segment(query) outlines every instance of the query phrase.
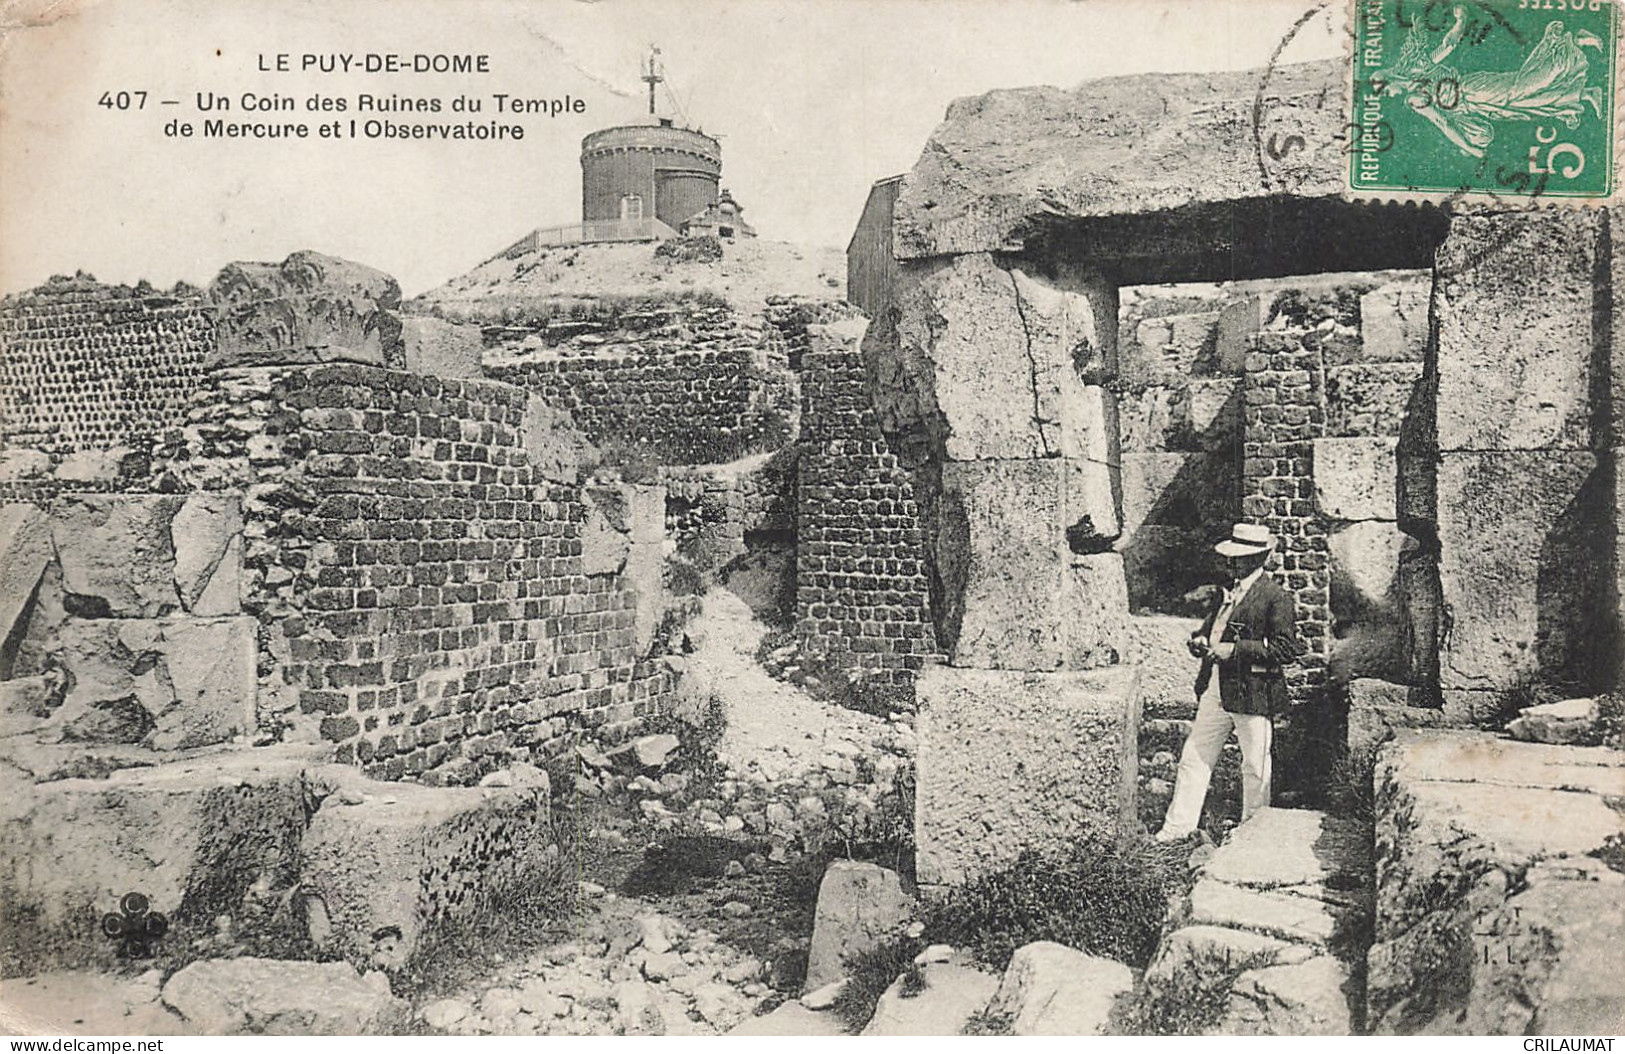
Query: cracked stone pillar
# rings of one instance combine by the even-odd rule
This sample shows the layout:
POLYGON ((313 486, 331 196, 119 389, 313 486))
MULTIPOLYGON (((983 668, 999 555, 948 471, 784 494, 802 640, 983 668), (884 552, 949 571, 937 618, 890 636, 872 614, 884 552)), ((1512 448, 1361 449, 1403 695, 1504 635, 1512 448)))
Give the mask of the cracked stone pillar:
POLYGON ((1532 681, 1592 690, 1610 664, 1598 653, 1612 606, 1611 551, 1615 503, 1606 469, 1608 312, 1597 303, 1607 241, 1605 214, 1559 211, 1456 217, 1440 253, 1433 311, 1438 321, 1437 499, 1441 583, 1452 626, 1441 652, 1441 685, 1446 711, 1457 722, 1478 724, 1493 718, 1504 691, 1532 681))
MULTIPOLYGON (((1121 529, 1119 464, 1115 398, 1106 386, 1115 356, 1115 287, 1074 272, 1053 278, 1002 264, 990 253, 908 264, 899 283, 897 333, 881 364, 881 418, 927 437, 940 476, 932 539, 937 565, 939 637, 954 664, 990 668, 1045 670, 1066 666, 1067 634, 1074 626, 1087 635, 1120 632, 1127 609, 1126 592, 1096 600, 1104 624, 1077 627, 1077 611, 1061 601, 1061 584, 1069 575, 1075 551, 1103 558, 1121 529)), ((1108 585, 1115 580, 1109 573, 1094 578, 1108 585)))
POLYGON ((1134 749, 1138 723, 1138 670, 1117 666, 1126 647, 1128 600, 1121 555, 1111 549, 1122 528, 1116 399, 1108 387, 1115 371, 1117 291, 1112 284, 1082 271, 1057 271, 985 252, 903 263, 896 293, 895 334, 871 356, 880 419, 926 451, 917 472, 930 503, 926 520, 936 573, 935 614, 947 663, 921 676, 918 819, 922 883, 955 882, 1010 863, 1026 848, 1049 848, 1085 832, 1112 835, 1133 818, 1134 749), (985 764, 996 757, 999 780, 986 781, 985 764), (998 827, 997 840, 974 835, 998 827))

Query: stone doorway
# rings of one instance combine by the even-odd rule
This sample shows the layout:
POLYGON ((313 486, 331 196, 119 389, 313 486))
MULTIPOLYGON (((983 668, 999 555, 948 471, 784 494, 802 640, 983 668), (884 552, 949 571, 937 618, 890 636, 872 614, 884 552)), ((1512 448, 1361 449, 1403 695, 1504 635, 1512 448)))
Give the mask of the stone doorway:
MULTIPOLYGON (((1421 371, 1415 316, 1425 319, 1432 260, 1447 228, 1442 213, 1328 201, 1263 201, 1083 220, 1033 232, 1020 253, 967 253, 902 262, 891 315, 879 320, 864 343, 881 427, 913 476, 927 548, 933 615, 946 663, 921 681, 922 725, 941 719, 962 745, 999 740, 1001 728, 966 720, 969 711, 999 712, 1001 723, 1052 725, 1093 706, 1119 759, 1097 758, 1095 785, 1077 787, 1099 829, 1121 830, 1133 820, 1141 704, 1163 692, 1188 692, 1189 658, 1171 664, 1158 651, 1184 635, 1139 638, 1132 615, 1186 619, 1201 609, 1200 588, 1217 571, 1205 547, 1240 516, 1265 522, 1284 540, 1279 570, 1299 599, 1300 617, 1314 650, 1295 680, 1301 697, 1318 699, 1332 652, 1332 523, 1318 511, 1315 472, 1316 442, 1360 439, 1324 456, 1354 464, 1334 476, 1374 478, 1397 461, 1398 436, 1421 371), (1370 294, 1374 315, 1408 313, 1411 324, 1385 380, 1382 422, 1367 407, 1374 379, 1346 369, 1365 366, 1360 299, 1370 294), (1204 304, 1147 311, 1167 296, 1202 300, 1190 283, 1217 279, 1204 304), (991 696, 1015 697, 1031 710, 1025 717, 991 705, 991 696), (1333 383, 1340 393, 1335 427, 1351 434, 1328 435, 1333 383)), ((925 827, 953 827, 953 812, 973 812, 952 789, 985 776, 922 746, 920 820, 925 827)), ((1367 548, 1398 550, 1397 470, 1389 468, 1386 502, 1366 484, 1364 500, 1336 508, 1336 524, 1360 522, 1367 548)), ((939 877, 950 881, 984 850, 962 832, 922 830, 922 878, 930 881, 932 838, 964 844, 945 853, 939 877)), ((1023 783, 1085 779, 1073 758, 1023 758, 1023 783)), ((1327 709, 1300 738, 1340 739, 1340 715, 1327 709)))

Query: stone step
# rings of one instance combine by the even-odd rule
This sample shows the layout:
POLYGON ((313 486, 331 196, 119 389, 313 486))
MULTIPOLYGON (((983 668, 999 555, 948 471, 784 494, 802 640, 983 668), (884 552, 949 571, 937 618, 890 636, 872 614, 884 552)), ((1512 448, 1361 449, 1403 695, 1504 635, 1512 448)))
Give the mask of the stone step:
POLYGON ((1199 1025, 1221 1034, 1354 1034, 1362 1024, 1364 995, 1358 980, 1369 929, 1371 880, 1368 836, 1359 826, 1315 811, 1268 808, 1235 829, 1201 869, 1196 884, 1175 917, 1179 924, 1160 944, 1146 973, 1142 1001, 1157 1019, 1176 1020, 1195 1006, 1223 1007, 1223 1012, 1199 1025))
POLYGON ((1594 1034, 1619 1031, 1621 977, 1625 975, 1625 877, 1618 869, 1618 847, 1625 838, 1625 755, 1613 749, 1515 742, 1490 733, 1403 729, 1381 750, 1374 779, 1379 808, 1375 942, 1368 955, 1368 1017, 1373 1034, 1594 1034), (1472 954, 1442 957, 1438 948, 1470 949, 1472 954))

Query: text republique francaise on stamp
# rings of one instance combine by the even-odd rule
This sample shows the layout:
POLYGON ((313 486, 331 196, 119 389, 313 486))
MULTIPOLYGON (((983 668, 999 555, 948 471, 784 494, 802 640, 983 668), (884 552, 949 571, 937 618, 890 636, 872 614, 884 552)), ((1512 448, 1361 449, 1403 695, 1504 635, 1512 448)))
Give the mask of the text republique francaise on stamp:
POLYGON ((1616 93, 1620 14, 1615 0, 1357 0, 1352 21, 1351 148, 1347 190, 1354 197, 1448 199, 1499 198, 1522 202, 1541 199, 1570 204, 1606 204, 1616 194, 1616 93))

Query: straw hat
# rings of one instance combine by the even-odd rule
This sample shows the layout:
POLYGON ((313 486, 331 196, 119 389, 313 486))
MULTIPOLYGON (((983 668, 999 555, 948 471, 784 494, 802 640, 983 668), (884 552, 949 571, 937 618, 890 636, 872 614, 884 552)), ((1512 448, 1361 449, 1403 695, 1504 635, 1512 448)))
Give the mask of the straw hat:
POLYGON ((1276 540, 1264 526, 1246 523, 1236 523, 1233 528, 1230 537, 1218 543, 1214 547, 1216 552, 1225 557, 1238 557, 1263 554, 1272 551, 1276 545, 1276 540))

